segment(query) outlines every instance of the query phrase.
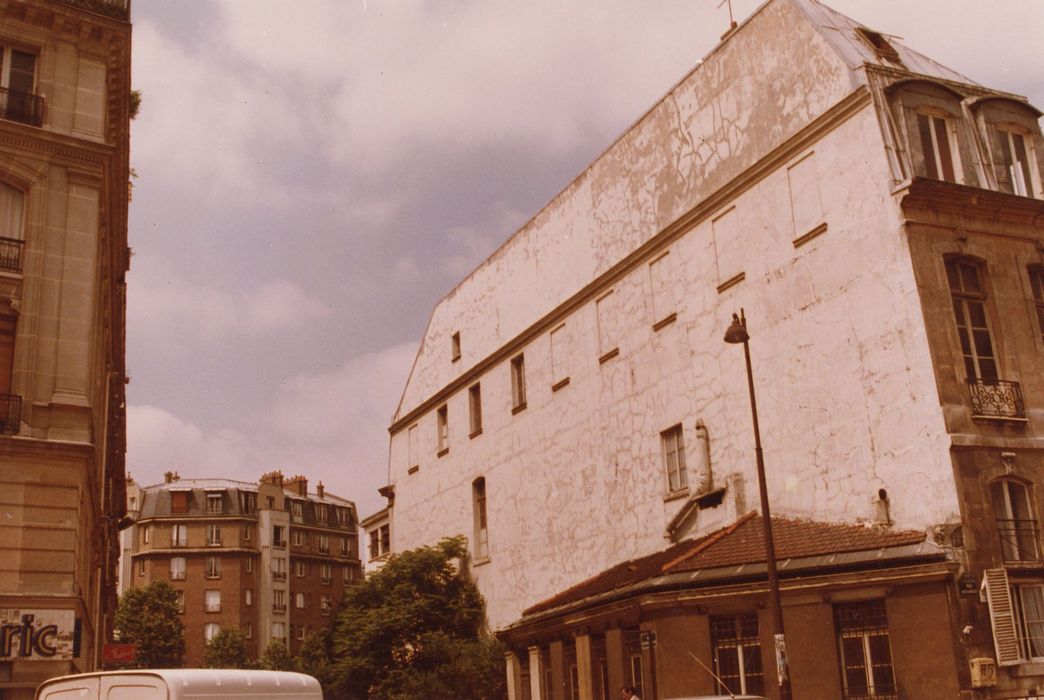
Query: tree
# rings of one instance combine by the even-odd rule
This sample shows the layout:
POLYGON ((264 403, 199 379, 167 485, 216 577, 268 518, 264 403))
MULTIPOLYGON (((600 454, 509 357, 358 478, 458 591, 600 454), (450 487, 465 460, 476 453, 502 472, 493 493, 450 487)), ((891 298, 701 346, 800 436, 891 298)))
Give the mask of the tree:
POLYGON ((204 653, 204 667, 211 668, 244 669, 253 666, 247 654, 246 637, 242 629, 231 628, 223 628, 207 642, 204 653))
POLYGON ((295 670, 295 662, 285 642, 280 639, 272 639, 263 652, 260 661, 260 667, 267 670, 286 671, 291 671, 295 670))
POLYGON ((331 646, 332 636, 329 629, 322 629, 308 635, 301 645, 296 659, 297 671, 316 677, 324 688, 330 687, 333 678, 333 670, 331 658, 331 646))
POLYGON ((484 602, 474 582, 466 575, 467 547, 463 538, 454 538, 392 556, 383 568, 349 591, 335 616, 331 648, 333 669, 330 696, 351 700, 406 700, 450 697, 460 700, 487 700, 506 696, 502 647, 485 631, 484 602))
POLYGON ((137 648, 134 668, 176 668, 181 666, 185 647, 183 629, 179 614, 177 592, 166 581, 155 581, 144 587, 128 589, 120 598, 115 619, 115 626, 121 642, 135 644, 137 648))

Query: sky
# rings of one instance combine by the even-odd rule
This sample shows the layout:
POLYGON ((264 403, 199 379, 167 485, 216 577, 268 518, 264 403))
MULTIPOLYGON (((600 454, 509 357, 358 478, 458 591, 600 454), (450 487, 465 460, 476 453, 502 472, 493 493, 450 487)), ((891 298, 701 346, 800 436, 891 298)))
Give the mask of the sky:
MULTIPOLYGON (((323 481, 328 491, 355 501, 363 517, 385 505, 376 490, 387 481, 388 427, 433 305, 576 176, 714 47, 728 25, 728 6, 705 0, 133 0, 133 87, 143 92, 141 112, 132 125, 131 164, 136 174, 130 211, 131 272, 128 277, 128 471, 141 484, 158 483, 169 468, 185 478, 219 477, 252 481, 273 468, 323 481)), ((1039 39, 1044 32, 1044 3, 1034 0, 834 0, 830 6, 987 86, 1024 95, 1044 109, 1044 62, 1040 62, 1039 39)), ((761 4, 753 0, 733 0, 733 13, 740 22, 761 4)))

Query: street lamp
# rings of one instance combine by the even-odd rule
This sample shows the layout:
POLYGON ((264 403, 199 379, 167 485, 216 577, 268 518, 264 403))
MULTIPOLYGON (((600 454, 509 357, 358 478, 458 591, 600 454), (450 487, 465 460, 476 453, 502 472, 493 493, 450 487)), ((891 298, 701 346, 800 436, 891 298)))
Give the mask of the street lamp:
POLYGON ((747 331, 744 312, 741 307, 740 316, 734 313, 732 322, 725 334, 724 339, 726 343, 743 345, 752 415, 763 531, 769 587, 773 611, 775 651, 778 674, 780 700, 792 700, 788 664, 784 636, 784 625, 775 551, 766 481, 765 471, 748 342, 750 337, 747 331))

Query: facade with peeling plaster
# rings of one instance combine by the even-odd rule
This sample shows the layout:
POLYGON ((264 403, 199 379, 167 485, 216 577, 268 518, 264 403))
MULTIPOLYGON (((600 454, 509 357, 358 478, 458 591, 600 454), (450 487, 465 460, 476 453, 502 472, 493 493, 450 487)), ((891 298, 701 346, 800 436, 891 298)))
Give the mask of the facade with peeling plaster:
MULTIPOLYGON (((758 501, 743 352, 721 340, 734 312, 746 309, 772 510, 780 516, 924 534, 943 557, 925 580, 898 574, 892 583, 868 586, 858 567, 818 575, 811 589, 783 573, 786 619, 821 621, 798 632, 816 648, 794 650, 795 695, 862 697, 835 601, 881 601, 890 614, 891 686, 881 680, 874 697, 1024 697, 1044 688, 1044 575, 1036 514, 1044 507, 1044 353, 1044 149, 1036 110, 1022 98, 985 87, 811 0, 770 0, 726 38, 559 195, 436 306, 390 429, 389 508, 393 552, 463 533, 473 545, 472 571, 487 600, 489 623, 512 647, 508 665, 513 697, 599 697, 629 675, 624 626, 651 643, 640 663, 644 699, 713 691, 713 683, 664 644, 716 610, 756 609, 758 593, 699 589, 665 604, 662 590, 638 592, 613 615, 594 599, 529 625, 525 611, 619 564, 732 528, 758 501), (598 634, 607 650, 603 679, 590 651, 598 634)), ((771 647, 763 645, 766 675, 775 674, 771 647)), ((716 646, 703 661, 723 664, 716 646)))

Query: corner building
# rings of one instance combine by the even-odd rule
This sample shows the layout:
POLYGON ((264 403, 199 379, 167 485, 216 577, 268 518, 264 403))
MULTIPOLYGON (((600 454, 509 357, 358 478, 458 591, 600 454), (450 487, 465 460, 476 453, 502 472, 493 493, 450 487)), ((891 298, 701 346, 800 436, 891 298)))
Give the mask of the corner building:
POLYGON ((127 230, 131 31, 128 0, 4 0, 0 2, 0 485, 0 639, 0 696, 6 699, 32 698, 38 682, 53 676, 95 670, 102 644, 110 639, 116 596, 118 528, 124 515, 125 386, 125 275, 128 265, 127 230))
POLYGON ((625 681, 641 685, 645 700, 723 692, 689 652, 736 692, 777 693, 763 546, 751 521, 758 493, 743 351, 722 341, 733 314, 745 308, 778 554, 795 698, 1028 698, 1044 687, 1044 573, 1038 516, 1044 506, 1044 150, 1036 108, 1022 98, 977 83, 814 0, 768 0, 527 224, 435 306, 390 430, 389 517, 393 552, 459 533, 471 539, 473 573, 487 601, 490 625, 510 648, 507 670, 512 699, 612 698, 625 681))
POLYGON ((183 479, 169 472, 163 484, 142 487, 132 484, 128 490, 128 509, 137 523, 124 534, 123 587, 130 588, 165 579, 178 591, 186 644, 185 667, 202 667, 206 642, 224 627, 236 627, 246 633, 249 657, 257 659, 271 640, 282 639, 294 655, 308 635, 330 625, 333 608, 342 600, 346 588, 361 580, 357 510, 352 502, 326 492, 321 482, 309 494, 307 477, 297 476, 287 479, 279 472, 270 472, 254 483, 218 479, 183 479))

